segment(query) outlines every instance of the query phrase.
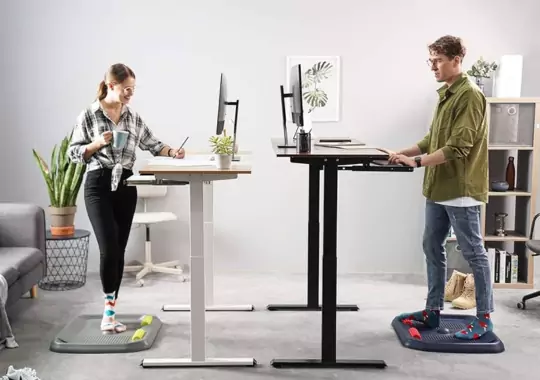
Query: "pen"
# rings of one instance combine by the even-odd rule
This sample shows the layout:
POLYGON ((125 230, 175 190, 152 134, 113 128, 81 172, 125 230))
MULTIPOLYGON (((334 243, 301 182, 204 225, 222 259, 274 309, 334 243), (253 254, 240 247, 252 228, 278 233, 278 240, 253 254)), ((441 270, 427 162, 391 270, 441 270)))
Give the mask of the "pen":
POLYGON ((189 138, 189 136, 185 138, 185 139, 178 150, 181 150, 189 138))

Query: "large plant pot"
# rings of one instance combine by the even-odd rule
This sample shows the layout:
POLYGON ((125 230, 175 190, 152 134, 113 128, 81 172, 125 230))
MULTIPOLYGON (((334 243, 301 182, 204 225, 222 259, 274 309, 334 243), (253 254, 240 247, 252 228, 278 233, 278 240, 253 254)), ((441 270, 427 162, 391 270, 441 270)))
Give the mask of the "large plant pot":
POLYGON ((224 154, 217 154, 215 155, 215 159, 216 167, 219 169, 230 169, 232 165, 232 155, 224 154))
POLYGON ((51 234, 55 236, 66 236, 73 235, 75 231, 74 224, 75 215, 77 210, 76 206, 68 207, 54 207, 50 206, 49 209, 51 234))

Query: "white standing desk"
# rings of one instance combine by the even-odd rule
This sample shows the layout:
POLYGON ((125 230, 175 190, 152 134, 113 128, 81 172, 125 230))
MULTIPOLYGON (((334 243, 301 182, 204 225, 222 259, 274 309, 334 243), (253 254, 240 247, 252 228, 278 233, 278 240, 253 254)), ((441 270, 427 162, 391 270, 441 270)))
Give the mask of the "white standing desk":
MULTIPOLYGON (((204 222, 204 230, 205 242, 204 246, 205 284, 205 293, 206 311, 254 311, 254 305, 250 304, 216 304, 214 296, 214 234, 213 211, 213 182, 217 179, 212 179, 206 176, 203 184, 204 222)), ((190 311, 191 306, 188 304, 167 304, 162 307, 162 311, 190 311)), ((211 155, 210 153, 200 152, 189 152, 189 157, 197 161, 207 161, 211 155)), ((179 169, 212 168, 214 166, 198 167, 182 166, 184 167, 175 167, 175 175, 181 174, 179 169)), ((247 160, 248 154, 242 155, 241 167, 251 169, 249 164, 243 163, 247 160)), ((150 168, 172 169, 162 165, 148 166, 150 168)), ((178 181, 177 177, 173 178, 167 175, 167 179, 178 181)), ((220 177, 216 180, 228 179, 220 177)))
POLYGON ((206 352, 206 325, 205 312, 209 307, 206 299, 209 294, 213 299, 213 292, 205 290, 208 284, 213 285, 212 265, 207 267, 205 261, 206 257, 210 257, 210 264, 213 260, 209 254, 212 250, 205 248, 213 246, 212 240, 213 224, 211 212, 207 211, 207 202, 212 206, 212 182, 222 180, 237 179, 239 174, 251 174, 251 165, 233 163, 232 169, 218 169, 214 166, 183 166, 149 165, 140 170, 137 179, 148 175, 154 177, 157 184, 170 185, 180 185, 189 183, 190 191, 190 238, 191 252, 190 256, 191 274, 191 294, 190 305, 184 306, 185 310, 191 310, 191 358, 144 358, 141 364, 143 368, 156 367, 202 367, 225 366, 253 366, 257 363, 254 358, 208 358, 206 352))

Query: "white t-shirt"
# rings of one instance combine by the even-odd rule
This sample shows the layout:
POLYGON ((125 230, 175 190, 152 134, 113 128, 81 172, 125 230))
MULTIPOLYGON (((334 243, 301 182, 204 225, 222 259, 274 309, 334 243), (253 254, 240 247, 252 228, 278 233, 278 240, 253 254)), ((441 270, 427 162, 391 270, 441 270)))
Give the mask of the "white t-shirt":
POLYGON ((445 201, 437 202, 436 203, 447 206, 460 207, 469 207, 474 206, 481 205, 484 203, 471 197, 460 197, 458 198, 457 198, 445 201))

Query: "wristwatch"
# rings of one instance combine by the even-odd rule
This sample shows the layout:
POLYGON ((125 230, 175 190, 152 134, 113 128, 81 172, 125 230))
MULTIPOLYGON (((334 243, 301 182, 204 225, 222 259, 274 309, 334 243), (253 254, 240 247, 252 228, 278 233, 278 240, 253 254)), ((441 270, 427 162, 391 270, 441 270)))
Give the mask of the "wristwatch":
POLYGON ((421 164, 421 158, 422 157, 418 156, 414 159, 416 163, 417 168, 418 167, 419 167, 423 166, 421 164))

